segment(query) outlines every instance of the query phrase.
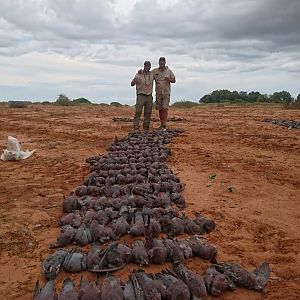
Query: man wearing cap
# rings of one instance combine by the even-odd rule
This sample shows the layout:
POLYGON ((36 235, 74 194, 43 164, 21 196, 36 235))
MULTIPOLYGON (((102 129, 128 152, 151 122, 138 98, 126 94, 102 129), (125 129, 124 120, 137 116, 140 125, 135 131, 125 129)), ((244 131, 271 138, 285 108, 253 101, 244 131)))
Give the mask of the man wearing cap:
POLYGON ((159 63, 159 67, 152 70, 152 74, 154 75, 154 79, 156 84, 156 108, 159 112, 159 114, 161 125, 160 129, 165 129, 167 121, 168 115, 168 109, 170 101, 171 83, 175 83, 176 81, 174 73, 166 65, 166 61, 165 57, 160 57, 158 63, 159 63))
POLYGON ((143 70, 139 71, 135 76, 131 82, 131 86, 136 86, 136 92, 137 96, 135 108, 134 123, 134 130, 138 132, 139 128, 140 120, 143 108, 144 108, 144 113, 143 130, 149 130, 151 116, 152 112, 153 100, 152 94, 153 90, 153 84, 154 76, 152 72, 150 72, 151 66, 150 61, 145 61, 143 70))

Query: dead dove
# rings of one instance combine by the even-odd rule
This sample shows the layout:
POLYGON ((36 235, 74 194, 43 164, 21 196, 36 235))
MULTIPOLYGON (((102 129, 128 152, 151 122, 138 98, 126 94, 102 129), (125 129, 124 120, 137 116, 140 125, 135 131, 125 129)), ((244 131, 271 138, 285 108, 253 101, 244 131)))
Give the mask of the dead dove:
POLYGON ((51 243, 49 246, 50 249, 62 247, 72 243, 76 234, 77 230, 75 229, 70 225, 66 225, 61 227, 61 231, 57 239, 56 243, 51 243))
POLYGON ((149 263, 149 259, 147 251, 142 240, 136 240, 133 242, 132 249, 132 258, 133 262, 141 266, 147 265, 149 263))
POLYGON ((79 299, 82 300, 97 300, 101 299, 101 291, 98 285, 85 279, 81 278, 79 294, 79 299))
POLYGON ((40 287, 39 281, 36 282, 35 289, 33 297, 33 300, 56 300, 57 298, 57 294, 55 290, 54 281, 52 280, 48 280, 43 288, 40 287))
POLYGON ((61 292, 58 297, 58 300, 78 300, 79 298, 79 296, 77 290, 76 290, 72 281, 68 276, 63 282, 63 288, 61 292))
POLYGON ((42 268, 43 269, 43 273, 47 279, 54 279, 60 271, 61 269, 66 256, 67 256, 68 252, 64 250, 60 249, 50 255, 44 260, 42 268))
POLYGON ((63 263, 63 267, 64 271, 73 272, 79 272, 83 271, 87 269, 86 260, 86 253, 81 253, 83 252, 73 249, 66 255, 64 262, 63 263))
POLYGON ((107 300, 123 300, 123 292, 119 279, 118 279, 114 276, 110 276, 106 278, 105 277, 102 287, 102 294, 101 298, 107 300))

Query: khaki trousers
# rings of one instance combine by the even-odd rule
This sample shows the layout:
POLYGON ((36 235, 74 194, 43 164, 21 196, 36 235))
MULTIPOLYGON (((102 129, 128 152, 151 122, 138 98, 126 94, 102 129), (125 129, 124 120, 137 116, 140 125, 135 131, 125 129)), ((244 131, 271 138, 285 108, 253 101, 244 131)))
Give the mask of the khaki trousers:
POLYGON ((143 129, 145 130, 149 130, 150 123, 152 111, 153 102, 153 98, 152 95, 139 94, 138 93, 135 107, 134 124, 134 128, 135 130, 139 130, 139 128, 140 120, 143 108, 144 108, 144 114, 143 129))

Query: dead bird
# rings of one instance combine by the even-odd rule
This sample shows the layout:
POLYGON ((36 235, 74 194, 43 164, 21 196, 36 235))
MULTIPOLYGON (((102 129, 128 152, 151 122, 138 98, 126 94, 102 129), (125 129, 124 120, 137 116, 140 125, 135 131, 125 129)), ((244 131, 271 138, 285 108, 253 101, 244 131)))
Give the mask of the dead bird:
POLYGON ((63 212, 66 213, 71 213, 78 209, 78 197, 73 193, 72 192, 69 196, 65 197, 64 196, 63 205, 63 212))
POLYGON ((57 239, 56 243, 51 243, 49 246, 50 249, 62 247, 72 243, 74 239, 77 230, 70 225, 66 225, 61 227, 61 231, 57 239))
POLYGON ((187 240, 189 244, 192 249, 194 255, 206 260, 210 260, 210 261, 214 262, 217 255, 217 251, 216 247, 208 243, 205 239, 201 238, 196 235, 195 235, 193 236, 192 236, 187 240))
POLYGON ((185 223, 183 219, 178 217, 173 217, 171 220, 171 228, 169 234, 170 235, 175 236, 183 234, 185 230, 185 223))
POLYGON ((105 278, 102 287, 102 293, 101 298, 107 300, 123 300, 123 292, 119 279, 118 279, 114 276, 110 276, 105 278))
POLYGON ((79 211, 77 209, 75 212, 71 213, 68 214, 63 217, 59 220, 59 225, 62 226, 66 225, 70 225, 75 228, 77 228, 81 225, 82 221, 82 217, 79 211))
POLYGON ((87 257, 86 253, 82 253, 82 252, 75 249, 72 249, 66 256, 64 261, 63 264, 63 270, 70 272, 79 272, 83 271, 87 269, 87 266, 86 261, 87 257))
POLYGON ((204 279, 206 287, 208 293, 214 296, 220 296, 222 292, 229 288, 229 289, 233 290, 236 287, 232 280, 226 275, 221 273, 216 270, 214 266, 210 266, 206 271, 204 277, 204 279))
POLYGON ((186 202, 184 197, 181 193, 175 192, 171 193, 170 192, 170 197, 171 201, 173 201, 178 207, 182 209, 186 207, 186 202))
POLYGON ((167 294, 166 288, 165 287, 160 280, 154 279, 153 279, 147 274, 143 271, 133 272, 133 277, 136 278, 136 281, 142 290, 143 292, 144 300, 156 300, 165 299, 167 294))
POLYGON ((120 262, 120 256, 115 250, 117 249, 118 245, 116 242, 110 244, 107 248, 100 253, 101 257, 101 258, 97 265, 93 265, 91 269, 88 270, 92 272, 99 273, 113 271, 121 269, 125 266, 125 263, 121 265, 119 262, 120 262))
POLYGON ((262 290, 265 286, 269 278, 270 270, 268 262, 264 262, 252 272, 249 272, 239 265, 235 263, 228 263, 216 264, 214 265, 217 271, 226 275, 237 285, 245 288, 258 291, 262 290))
POLYGON ((63 282, 63 288, 61 292, 58 297, 58 300, 78 300, 79 298, 79 296, 77 290, 76 290, 72 281, 68 276, 63 282))
POLYGON ((192 257, 193 256, 193 252, 192 249, 189 244, 188 241, 184 240, 177 240, 177 245, 178 243, 179 247, 181 250, 185 259, 188 259, 192 257))
POLYGON ((193 221, 202 228, 207 233, 208 233, 214 230, 216 226, 216 223, 212 220, 208 219, 200 214, 196 212, 194 212, 194 213, 196 217, 193 221))
POLYGON ((62 267, 64 261, 68 253, 68 252, 62 249, 60 249, 55 252, 47 257, 44 261, 42 267, 43 273, 47 279, 54 279, 60 271, 62 267))
POLYGON ((126 300, 136 300, 138 299, 135 291, 134 286, 130 277, 132 276, 129 276, 129 279, 125 284, 123 292, 123 299, 126 300))
POLYGON ((194 235, 195 234, 204 234, 205 232, 203 228, 201 227, 195 222, 189 218, 185 216, 183 216, 184 224, 184 229, 185 233, 194 235))
POLYGON ((148 252, 149 258, 152 263, 157 264, 162 264, 166 261, 167 257, 167 250, 163 242, 160 240, 155 239, 153 242, 152 247, 148 252))
POLYGON ((87 269, 92 269, 96 268, 97 269, 101 259, 103 251, 101 250, 99 246, 94 244, 91 249, 88 253, 87 255, 87 259, 86 263, 87 265, 87 269))
POLYGON ((163 272, 155 274, 155 278, 156 278, 162 282, 166 288, 167 294, 166 299, 171 300, 189 300, 191 299, 191 295, 189 287, 180 279, 175 275, 177 274, 171 274, 167 271, 163 271, 163 272))
POLYGON ((112 229, 112 233, 111 237, 113 240, 117 240, 122 236, 128 233, 130 226, 127 221, 127 216, 125 215, 113 221, 111 225, 112 229))
POLYGON ((87 225, 83 223, 77 230, 74 237, 74 242, 75 242, 80 245, 86 245, 92 242, 92 237, 90 229, 87 225))
POLYGON ((79 299, 84 300, 97 300, 101 299, 101 291, 98 285, 85 279, 81 278, 79 294, 79 299))
POLYGON ((208 295, 207 294, 205 283, 203 277, 188 269, 180 262, 179 263, 175 263, 173 264, 173 268, 175 272, 182 281, 188 286, 193 297, 202 299, 203 298, 208 295))
POLYGON ((137 236, 143 236, 144 234, 144 220, 143 213, 141 209, 135 209, 134 213, 133 214, 133 218, 130 230, 129 229, 129 234, 136 237, 137 236))
POLYGON ((56 300, 57 298, 57 294, 55 289, 54 282, 53 280, 48 280, 43 288, 40 287, 39 281, 36 282, 35 289, 33 297, 33 300, 56 300))
POLYGON ((180 248, 178 243, 174 240, 168 238, 163 240, 164 245, 167 251, 166 252, 166 260, 169 262, 174 262, 172 263, 178 262, 176 263, 183 261, 184 259, 184 255, 180 248))
POLYGON ((99 242, 104 243, 110 240, 112 234, 112 230, 110 227, 99 224, 96 220, 93 220, 90 225, 91 240, 95 242, 99 242))
POLYGON ((112 268, 124 266, 124 265, 129 263, 132 259, 132 249, 127 246, 128 245, 118 243, 117 246, 117 247, 112 248, 107 254, 107 264, 108 268, 112 268))
POLYGON ((141 266, 146 265, 149 263, 149 259, 148 254, 143 241, 141 240, 135 240, 132 245, 132 258, 133 262, 141 266))

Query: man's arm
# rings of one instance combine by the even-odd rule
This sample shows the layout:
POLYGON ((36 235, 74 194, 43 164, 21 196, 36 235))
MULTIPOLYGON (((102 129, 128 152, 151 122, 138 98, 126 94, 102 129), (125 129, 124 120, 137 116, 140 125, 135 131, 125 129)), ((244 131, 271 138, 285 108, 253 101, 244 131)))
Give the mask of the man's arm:
POLYGON ((137 75, 132 79, 131 84, 131 86, 135 86, 138 82, 138 78, 137 75))
POLYGON ((176 81, 176 79, 174 74, 170 69, 170 81, 169 79, 170 83, 175 83, 176 81))

